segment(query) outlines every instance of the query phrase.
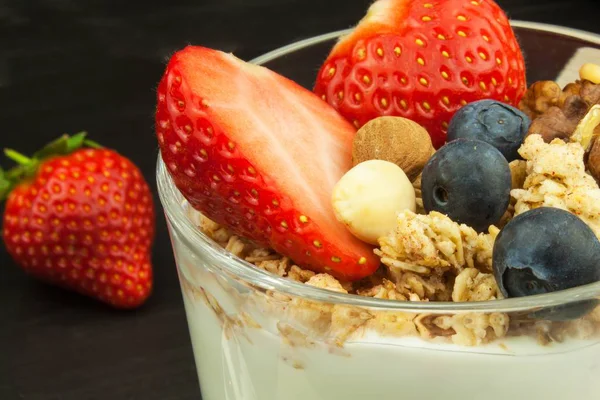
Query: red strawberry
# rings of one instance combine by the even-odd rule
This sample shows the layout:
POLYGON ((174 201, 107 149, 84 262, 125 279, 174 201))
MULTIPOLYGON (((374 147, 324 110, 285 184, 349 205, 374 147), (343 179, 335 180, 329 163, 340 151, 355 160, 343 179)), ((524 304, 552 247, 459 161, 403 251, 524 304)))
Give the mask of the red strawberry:
POLYGON ((0 198, 9 192, 5 208, 3 238, 8 251, 14 259, 28 274, 45 281, 90 296, 118 308, 134 308, 142 304, 151 292, 153 280, 150 257, 150 249, 154 234, 154 209, 150 190, 139 170, 129 160, 113 151, 104 149, 77 149, 83 145, 83 133, 70 138, 64 137, 53 143, 30 159, 8 150, 7 155, 19 162, 20 166, 0 176, 0 198))
POLYGON ((337 43, 319 73, 314 91, 335 108, 358 128, 370 120, 382 115, 396 115, 412 119, 427 129, 436 148, 444 144, 449 120, 462 105, 484 98, 495 99, 516 106, 526 90, 525 69, 523 57, 507 18, 499 6, 491 0, 379 0, 371 6, 367 15, 352 32, 337 43))
POLYGON ((370 247, 350 235, 342 224, 337 221, 331 208, 332 188, 351 165, 351 147, 355 130, 339 114, 311 92, 265 68, 245 63, 231 55, 201 47, 188 47, 173 56, 159 85, 156 125, 162 156, 177 186, 193 207, 234 232, 288 256, 298 264, 316 271, 327 271, 340 278, 357 279, 373 273, 379 264, 370 247))

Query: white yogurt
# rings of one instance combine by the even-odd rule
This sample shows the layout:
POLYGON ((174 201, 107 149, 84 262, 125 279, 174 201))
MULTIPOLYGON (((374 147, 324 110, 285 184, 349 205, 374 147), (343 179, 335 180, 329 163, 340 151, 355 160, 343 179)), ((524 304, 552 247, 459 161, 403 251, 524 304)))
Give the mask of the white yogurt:
MULTIPOLYGON (((183 289, 189 327, 204 400, 434 400, 540 400, 569 399, 588 400, 600 398, 600 344, 594 341, 570 340, 564 343, 541 346, 531 337, 513 337, 484 346, 466 347, 445 343, 436 343, 413 337, 395 338, 383 337, 371 332, 357 340, 346 342, 343 348, 332 352, 330 346, 317 342, 313 347, 293 346, 275 332, 276 321, 269 321, 268 315, 259 320, 262 327, 228 327, 196 292, 184 284, 183 289)), ((212 275, 197 268, 180 270, 181 276, 210 292, 224 312, 235 318, 239 311, 230 294, 212 275)))

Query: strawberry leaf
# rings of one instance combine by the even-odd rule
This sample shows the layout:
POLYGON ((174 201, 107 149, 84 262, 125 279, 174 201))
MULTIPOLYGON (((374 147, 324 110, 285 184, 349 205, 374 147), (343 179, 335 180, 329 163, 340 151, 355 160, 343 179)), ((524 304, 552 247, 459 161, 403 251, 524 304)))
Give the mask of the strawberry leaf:
POLYGON ((70 137, 68 137, 67 142, 66 154, 69 154, 76 150, 80 149, 84 144, 86 140, 85 139, 88 133, 83 131, 76 134, 70 137))
POLYGON ((9 191, 12 185, 11 183, 6 177, 5 171, 0 167, 0 201, 1 201, 5 198, 9 191))
POLYGON ((26 169, 26 167, 22 166, 17 166, 5 172, 4 173, 5 179, 12 182, 13 181, 19 180, 25 173, 26 169))
POLYGON ((91 148, 100 149, 105 148, 97 142, 87 139, 83 142, 84 145, 91 148))
POLYGON ((6 171, 0 167, 0 202, 4 201, 8 196, 10 192, 22 178, 25 175, 26 167, 20 165, 6 171))
POLYGON ((68 135, 64 135, 59 138, 51 142, 35 153, 34 152, 33 158, 38 159, 44 159, 52 155, 59 154, 64 154, 67 148, 68 135))
POLYGON ((2 170, 0 174, 0 201, 5 200, 9 193, 24 179, 34 177, 40 165, 47 159, 51 157, 70 154, 85 146, 95 148, 103 148, 97 143, 86 139, 87 132, 83 131, 71 136, 65 134, 48 144, 38 151, 30 158, 12 149, 5 149, 4 154, 18 165, 7 171, 2 170))
POLYGON ((32 160, 28 157, 12 149, 10 149, 6 148, 4 151, 5 155, 10 159, 14 161, 19 165, 25 166, 31 164, 32 160))
POLYGON ((48 144, 43 148, 34 154, 33 159, 42 160, 52 156, 69 154, 83 147, 87 133, 88 132, 81 132, 71 136, 66 134, 48 144))

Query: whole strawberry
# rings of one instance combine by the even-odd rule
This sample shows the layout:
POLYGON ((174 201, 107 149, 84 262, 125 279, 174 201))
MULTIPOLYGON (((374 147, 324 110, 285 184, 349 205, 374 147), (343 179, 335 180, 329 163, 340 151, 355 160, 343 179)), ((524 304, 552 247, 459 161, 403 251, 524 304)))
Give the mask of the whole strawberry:
POLYGON ((29 158, 10 150, 5 152, 20 165, 4 173, 0 169, 0 199, 6 197, 3 231, 3 238, 8 251, 17 263, 29 274, 44 281, 90 296, 118 308, 126 309, 141 306, 152 291, 152 273, 150 250, 154 235, 154 206, 149 188, 139 170, 131 161, 111 150, 99 148, 82 148, 86 144, 97 147, 94 143, 84 140, 85 132, 72 137, 64 136, 29 158))
POLYGON ((337 43, 319 72, 314 91, 335 108, 358 128, 373 118, 384 115, 402 116, 413 120, 427 129, 436 148, 444 144, 449 122, 455 112, 465 104, 485 98, 498 100, 515 106, 526 91, 525 68, 522 53, 505 14, 493 0, 380 0, 372 5, 367 15, 352 32, 337 43))

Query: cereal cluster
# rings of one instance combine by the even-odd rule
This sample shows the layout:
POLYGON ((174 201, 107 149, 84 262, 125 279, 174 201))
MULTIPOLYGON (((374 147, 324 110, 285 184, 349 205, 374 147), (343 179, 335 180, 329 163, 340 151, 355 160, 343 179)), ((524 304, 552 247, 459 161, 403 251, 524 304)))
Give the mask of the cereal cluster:
POLYGON ((547 144, 540 135, 529 135, 520 149, 520 153, 527 162, 526 167, 527 177, 524 182, 522 189, 515 189, 510 193, 516 201, 514 208, 517 215, 534 208, 545 206, 560 208, 571 212, 577 215, 600 237, 600 189, 593 177, 586 172, 584 162, 584 149, 579 143, 568 143, 556 138, 547 144))

